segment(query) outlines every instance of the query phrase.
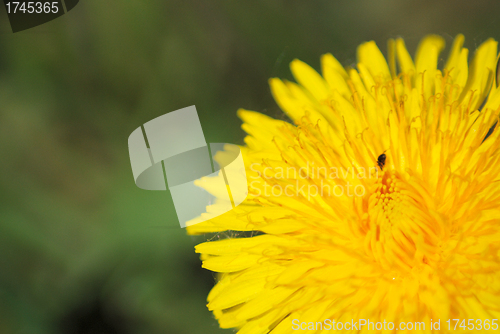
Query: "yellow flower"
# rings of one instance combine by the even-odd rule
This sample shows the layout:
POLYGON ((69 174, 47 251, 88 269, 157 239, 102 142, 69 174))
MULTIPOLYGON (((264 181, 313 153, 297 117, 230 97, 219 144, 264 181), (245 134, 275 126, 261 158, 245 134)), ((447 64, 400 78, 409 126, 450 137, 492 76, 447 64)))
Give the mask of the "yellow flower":
MULTIPOLYGON (((189 234, 220 232, 217 239, 226 231, 237 236, 203 243, 196 247, 205 268, 220 273, 218 282, 208 296, 208 305, 223 328, 237 328, 239 334, 278 333, 296 333, 298 328, 328 332, 328 324, 349 323, 349 331, 379 331, 366 326, 360 328, 359 319, 392 323, 397 330, 402 322, 424 322, 425 332, 453 332, 454 320, 449 331, 448 319, 460 319, 456 331, 464 327, 478 333, 480 328, 494 328, 500 316, 500 132, 495 129, 500 109, 500 89, 496 80, 497 42, 491 39, 480 45, 469 67, 467 49, 463 48, 464 36, 456 36, 445 66, 438 70, 439 56, 445 44, 443 38, 431 34, 420 42, 414 63, 401 39, 388 41, 388 62, 373 41, 358 47, 356 68, 344 68, 330 53, 321 57, 322 75, 297 59, 290 64, 298 84, 274 78, 270 80, 271 90, 279 106, 293 120, 292 124, 246 110, 239 110, 247 135, 243 148, 249 191, 247 199, 235 209, 214 219, 188 227, 189 234), (429 325, 440 320, 440 330, 429 325)), ((206 180, 199 183, 209 188, 206 180)))

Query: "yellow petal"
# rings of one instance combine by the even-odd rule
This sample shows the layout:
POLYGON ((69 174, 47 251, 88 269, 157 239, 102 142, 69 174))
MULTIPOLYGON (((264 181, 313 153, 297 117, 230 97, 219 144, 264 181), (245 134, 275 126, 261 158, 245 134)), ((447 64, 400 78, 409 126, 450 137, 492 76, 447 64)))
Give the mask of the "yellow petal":
POLYGON ((358 47, 357 52, 358 62, 363 64, 377 81, 383 81, 387 80, 391 77, 390 74, 387 62, 384 57, 380 50, 377 46, 374 41, 370 41, 362 44, 358 47))
POLYGON ((419 45, 416 55, 416 71, 417 75, 415 87, 427 98, 434 94, 434 90, 435 76, 440 52, 441 52, 445 45, 444 39, 440 36, 434 35, 430 35, 423 39, 423 40, 419 45))
POLYGON ((337 90, 343 97, 348 98, 351 96, 351 92, 346 81, 347 77, 347 74, 345 70, 331 54, 327 54, 322 57, 321 61, 322 65, 322 72, 323 76, 330 88, 330 90, 337 90))
POLYGON ((399 38, 396 41, 396 49, 397 59, 402 73, 405 73, 413 75, 415 72, 415 66, 411 57, 408 51, 407 50, 403 39, 399 38))
POLYGON ((468 103, 470 105, 469 110, 471 112, 479 108, 488 94, 494 80, 494 75, 496 67, 497 51, 497 42, 492 39, 489 39, 480 45, 476 51, 470 67, 467 83, 463 91, 461 99, 464 103, 468 103), (472 98, 470 102, 468 100, 469 93, 472 93, 472 98))
POLYGON ((323 78, 311 67, 307 64, 297 59, 296 59, 291 62, 290 68, 296 80, 305 88, 319 101, 325 100, 328 95, 328 91, 327 86, 323 78))

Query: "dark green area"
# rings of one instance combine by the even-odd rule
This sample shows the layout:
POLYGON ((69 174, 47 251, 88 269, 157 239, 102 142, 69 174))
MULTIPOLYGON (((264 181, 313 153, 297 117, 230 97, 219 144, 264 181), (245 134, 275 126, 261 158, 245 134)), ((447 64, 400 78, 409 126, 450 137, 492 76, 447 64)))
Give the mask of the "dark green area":
POLYGON ((355 64, 355 46, 364 41, 374 39, 385 52, 387 38, 402 36, 413 53, 420 38, 429 33, 442 34, 449 45, 456 33, 464 33, 470 51, 489 37, 500 39, 499 1, 418 0, 349 1, 291 0, 182 0, 156 1, 122 0, 118 1, 82 0, 70 13, 41 26, 12 35, 3 7, 0 20, 0 333, 46 334, 99 333, 189 334, 231 333, 221 329, 205 306, 207 294, 215 280, 211 273, 202 270, 193 246, 205 238, 186 236, 185 230, 164 228, 168 221, 175 218, 172 202, 166 192, 143 191, 134 185, 128 157, 127 138, 134 129, 159 115, 194 104, 198 110, 207 141, 242 143, 244 135, 235 111, 240 107, 260 111, 277 118, 285 119, 272 99, 267 83, 268 77, 277 76, 291 79, 288 64, 294 58, 302 59, 318 69, 320 54, 331 52, 345 65, 355 64))

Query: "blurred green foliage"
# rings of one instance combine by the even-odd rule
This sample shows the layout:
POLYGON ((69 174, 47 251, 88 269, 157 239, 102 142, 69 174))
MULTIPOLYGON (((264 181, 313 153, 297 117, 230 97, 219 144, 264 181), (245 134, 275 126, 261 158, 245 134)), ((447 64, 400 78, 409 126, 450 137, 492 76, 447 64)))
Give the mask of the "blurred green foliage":
POLYGON ((207 295, 215 280, 211 273, 203 270, 192 246, 208 237, 188 237, 183 229, 165 229, 166 221, 176 218, 168 193, 139 190, 134 184, 128 158, 127 137, 136 127, 162 114, 193 104, 197 106, 207 141, 242 143, 244 136, 235 112, 241 107, 260 111, 277 118, 284 118, 273 101, 267 85, 267 78, 277 76, 291 79, 287 64, 294 58, 302 59, 318 69, 320 54, 331 52, 345 65, 355 64, 355 47, 363 41, 374 39, 384 52, 387 38, 403 36, 413 52, 419 39, 429 33, 442 34, 449 44, 457 33, 464 33, 470 50, 489 37, 500 38, 499 1, 413 0, 352 1, 260 0, 245 1, 223 0, 116 1, 82 0, 77 7, 59 19, 23 32, 12 34, 3 7, 0 15, 0 333, 176 333, 224 333, 205 306, 207 295))

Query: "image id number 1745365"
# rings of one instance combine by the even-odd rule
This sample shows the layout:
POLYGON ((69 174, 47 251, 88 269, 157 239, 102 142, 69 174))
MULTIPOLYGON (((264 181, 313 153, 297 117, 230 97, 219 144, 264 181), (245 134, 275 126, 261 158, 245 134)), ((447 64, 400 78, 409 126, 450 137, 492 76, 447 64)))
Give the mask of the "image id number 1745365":
POLYGON ((24 1, 22 2, 8 2, 5 4, 7 9, 7 13, 11 14, 12 13, 19 13, 17 12, 26 13, 47 13, 45 14, 52 13, 57 13, 59 9, 57 2, 28 2, 24 1))

